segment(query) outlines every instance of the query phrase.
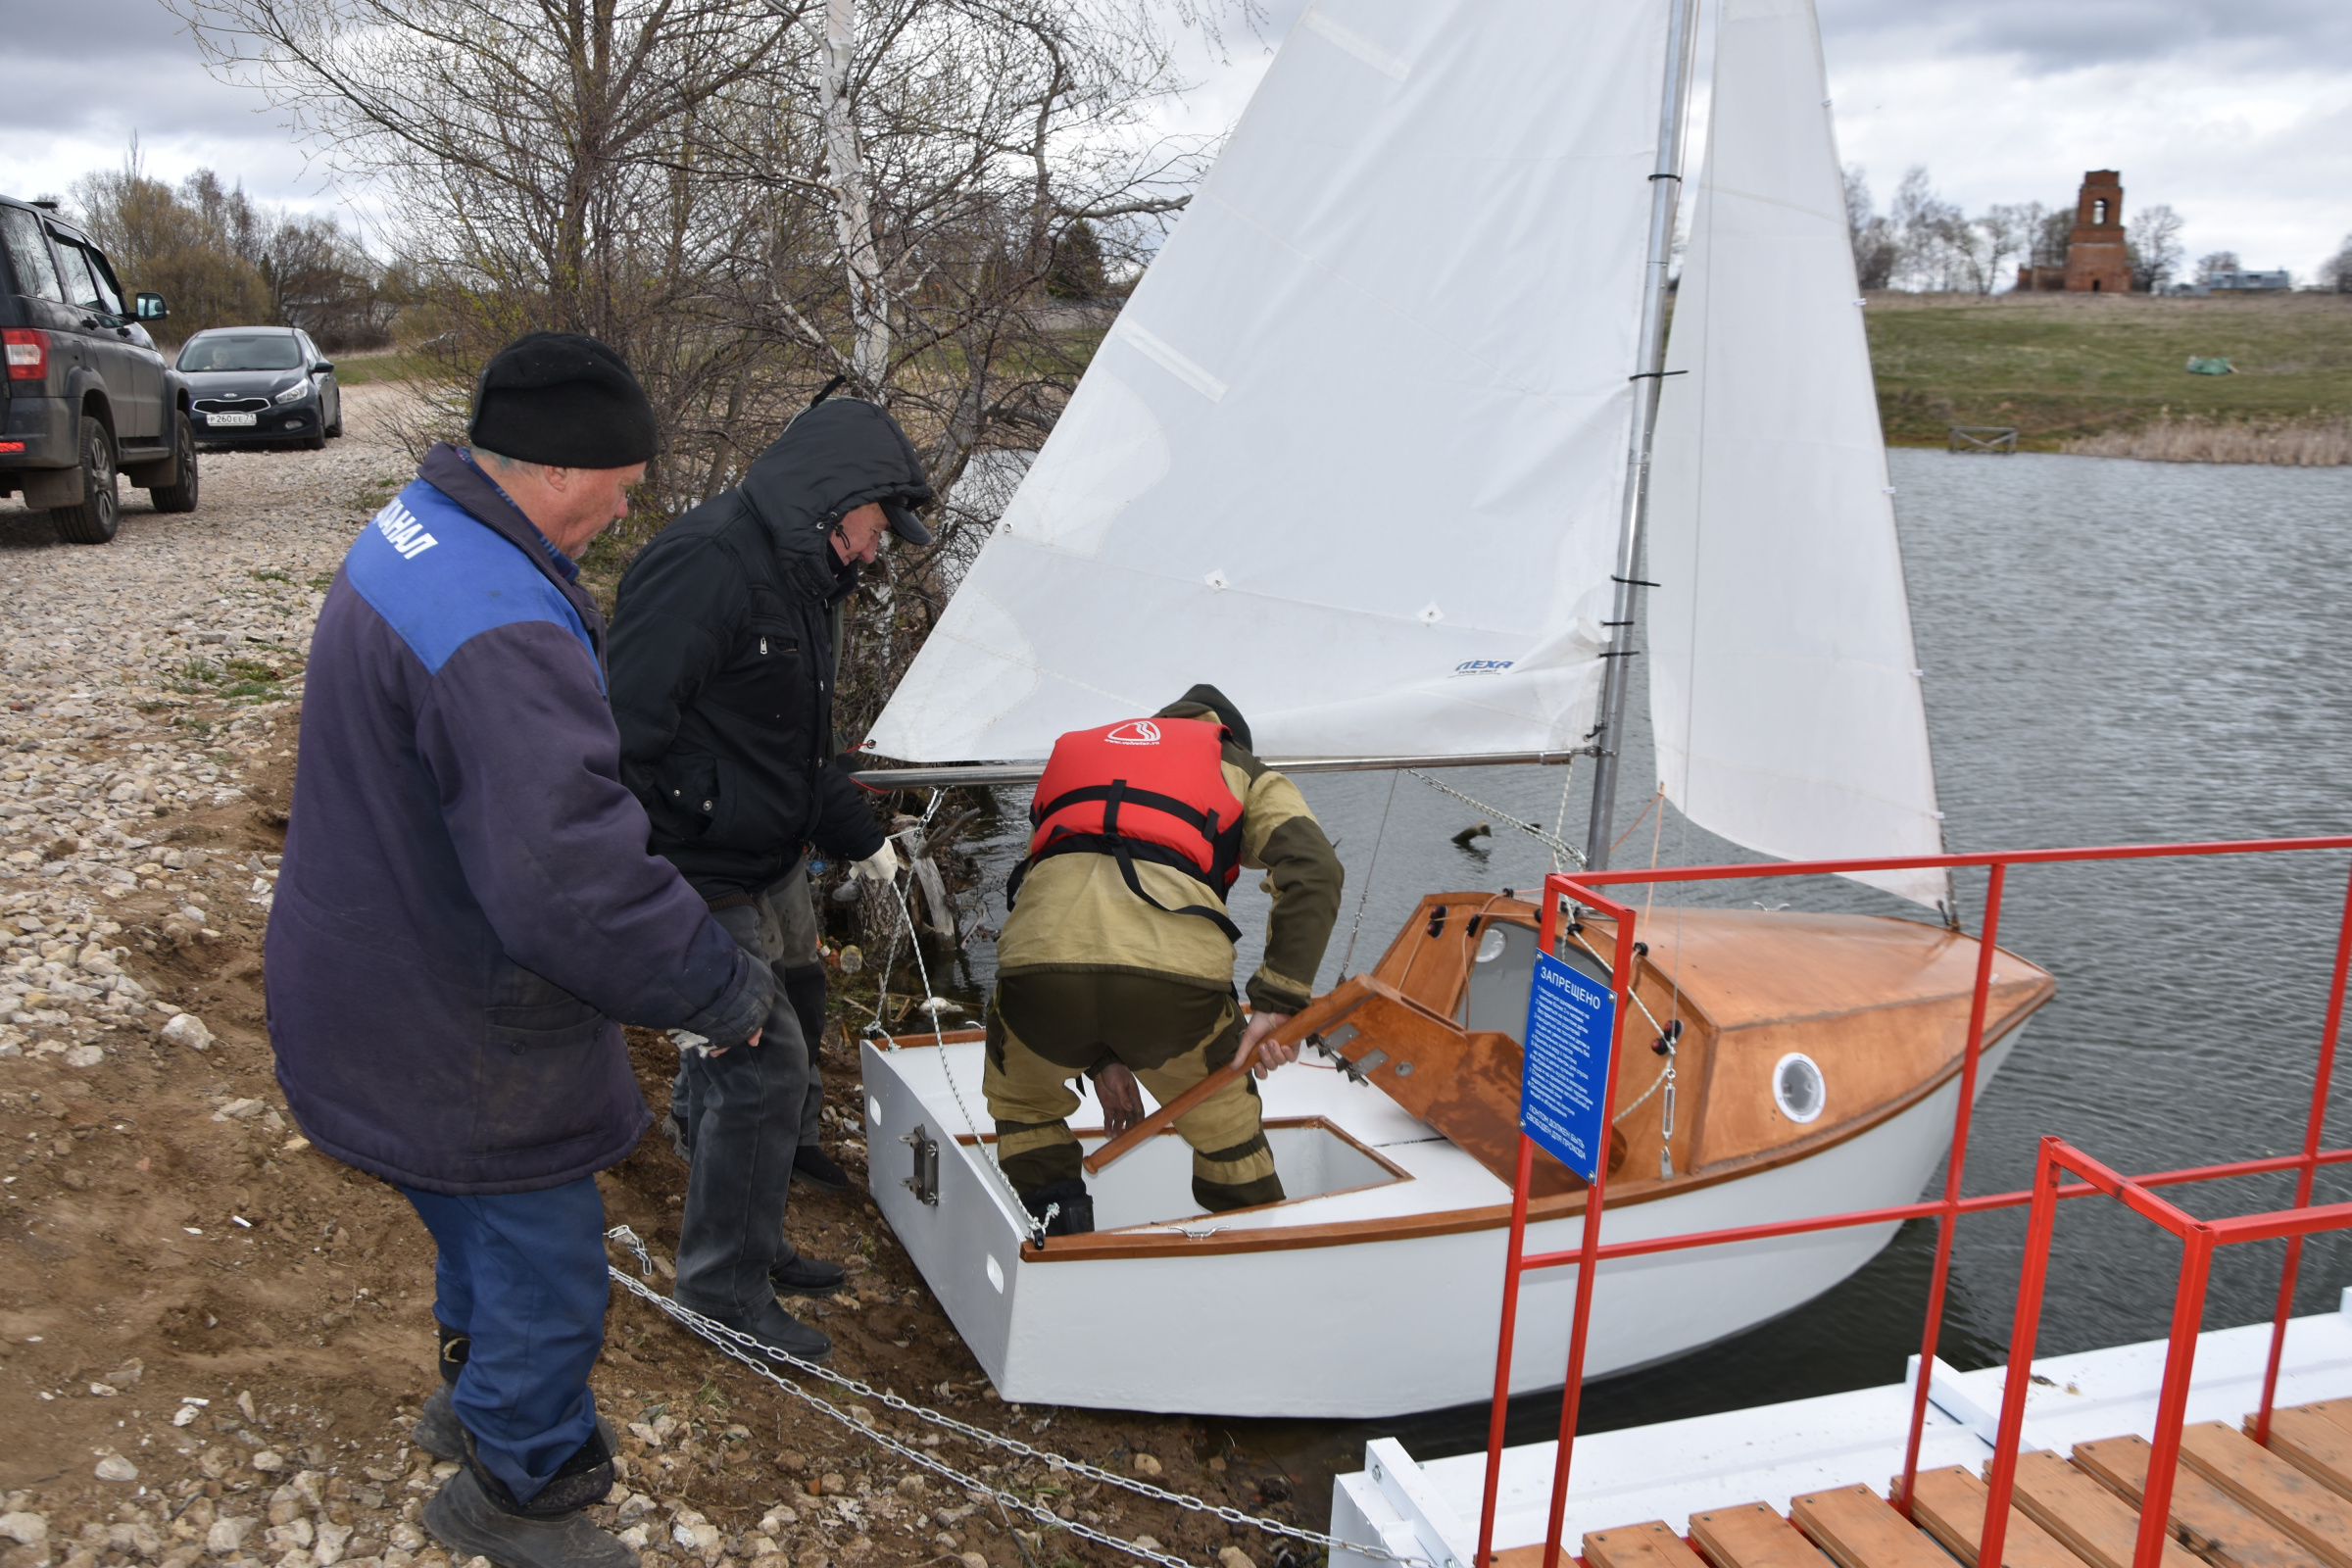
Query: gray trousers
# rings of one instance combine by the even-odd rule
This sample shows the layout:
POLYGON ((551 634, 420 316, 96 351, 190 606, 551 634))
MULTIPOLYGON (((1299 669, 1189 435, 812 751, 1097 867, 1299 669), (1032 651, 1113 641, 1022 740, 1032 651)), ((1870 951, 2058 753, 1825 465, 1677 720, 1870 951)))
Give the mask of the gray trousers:
POLYGON ((737 1047, 721 1054, 686 1054, 672 1087, 671 1107, 691 1163, 681 1223, 675 1294, 680 1302, 715 1316, 736 1317, 775 1298, 768 1270, 796 1255, 782 1229, 794 1160, 801 1144, 817 1139, 823 1096, 816 1052, 825 993, 818 928, 804 865, 745 905, 713 911, 713 916, 745 949, 770 964, 776 993, 758 1047, 737 1047))

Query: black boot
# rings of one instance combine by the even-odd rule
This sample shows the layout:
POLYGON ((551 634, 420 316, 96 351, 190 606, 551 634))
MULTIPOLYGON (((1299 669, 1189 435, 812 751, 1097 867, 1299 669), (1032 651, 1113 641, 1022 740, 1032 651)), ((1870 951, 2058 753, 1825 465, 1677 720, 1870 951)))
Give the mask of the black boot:
POLYGON ((438 1361, 440 1380, 424 1403, 419 1418, 411 1434, 411 1443, 442 1460, 462 1460, 465 1455, 466 1434, 454 1411, 452 1400, 454 1387, 469 1352, 469 1338, 436 1321, 439 1340, 438 1361))
POLYGON ((796 1152, 791 1180, 825 1193, 840 1193, 848 1191, 852 1184, 850 1176, 842 1166, 819 1148, 804 1143, 796 1152))
POLYGON ((779 1351, 806 1361, 823 1360, 833 1348, 830 1337, 794 1317, 771 1298, 746 1313, 722 1313, 681 1302, 704 1316, 758 1343, 759 1348, 779 1351))
POLYGON ((841 1265, 797 1253, 770 1268, 769 1275, 771 1283, 779 1294, 811 1297, 829 1296, 840 1290, 846 1282, 846 1271, 841 1265))
POLYGON ((517 1502, 504 1483, 484 1467, 468 1434, 463 1467, 429 1499, 422 1513, 426 1529, 454 1553, 486 1556, 503 1568, 638 1568, 638 1552, 585 1518, 584 1508, 602 1501, 612 1486, 614 1473, 608 1442, 601 1426, 527 1504, 517 1502))
POLYGON ((1045 1221, 1049 1209, 1058 1203, 1058 1211, 1047 1224, 1045 1234, 1050 1237, 1092 1233, 1095 1228, 1094 1205, 1082 1180, 1065 1179, 1049 1183, 1021 1196, 1022 1201, 1032 1216, 1045 1221))

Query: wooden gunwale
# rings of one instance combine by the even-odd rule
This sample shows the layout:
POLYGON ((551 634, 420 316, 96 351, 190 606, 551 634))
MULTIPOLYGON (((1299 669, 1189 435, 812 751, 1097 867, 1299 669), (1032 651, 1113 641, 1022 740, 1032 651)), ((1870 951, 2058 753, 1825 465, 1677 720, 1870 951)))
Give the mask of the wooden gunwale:
MULTIPOLYGON (((1116 1232, 1054 1239, 1048 1250, 1024 1242, 1019 1254, 1023 1262, 1054 1262, 1191 1256, 1343 1246, 1426 1238, 1507 1227, 1512 1205, 1505 1201, 1475 1207, 1290 1227, 1228 1230, 1196 1239, 1163 1231, 1145 1235, 1116 1232)), ((1958 1077, 1962 1061, 1956 1057, 1936 1074, 1871 1112, 1815 1137, 1663 1183, 1622 1189, 1610 1206, 1621 1208, 1693 1191, 1793 1163, 1855 1138, 1897 1116, 1958 1077)), ((1985 1028, 1984 1047, 1989 1050, 2055 995, 2054 981, 1985 1028)), ((1564 1218, 1583 1212, 1584 1193, 1580 1191, 1530 1200, 1530 1222, 1564 1218)), ((1200 1223, 1212 1224, 1215 1217, 1203 1215, 1200 1223)))

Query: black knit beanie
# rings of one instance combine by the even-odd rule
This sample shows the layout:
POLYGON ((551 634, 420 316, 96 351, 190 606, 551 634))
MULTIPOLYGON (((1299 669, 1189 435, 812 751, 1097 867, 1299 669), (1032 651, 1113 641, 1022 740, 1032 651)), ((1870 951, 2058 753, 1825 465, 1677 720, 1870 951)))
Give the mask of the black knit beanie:
POLYGON ((565 467, 618 468, 649 461, 659 445, 654 411, 640 383, 620 357, 607 345, 586 334, 543 331, 528 334, 504 347, 486 364, 478 381, 467 438, 473 446, 518 461, 565 467))

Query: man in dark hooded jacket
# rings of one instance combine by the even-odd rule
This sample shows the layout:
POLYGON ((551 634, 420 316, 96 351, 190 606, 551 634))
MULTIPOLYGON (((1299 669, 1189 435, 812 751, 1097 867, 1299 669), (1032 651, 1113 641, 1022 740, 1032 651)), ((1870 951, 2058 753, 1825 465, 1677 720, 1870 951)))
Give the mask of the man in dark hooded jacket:
POLYGON ((738 942, 771 968, 777 992, 757 1048, 708 1052, 686 1042, 671 1114, 691 1167, 676 1262, 675 1299, 767 1344, 809 1358, 828 1352, 830 1340, 782 1310, 775 1294, 827 1295, 842 1285, 839 1266, 800 1255, 782 1236, 784 1208, 793 1178, 839 1191, 849 1178, 817 1146, 822 1091, 816 1067, 826 990, 804 856, 808 844, 881 881, 898 868, 864 793, 834 760, 833 722, 837 612, 888 532, 916 545, 930 540, 911 509, 932 499, 912 444, 879 405, 843 397, 808 409, 751 466, 740 485, 682 514, 639 555, 618 586, 612 650, 612 695, 621 738, 621 776, 648 808, 654 851, 675 864, 738 942))

